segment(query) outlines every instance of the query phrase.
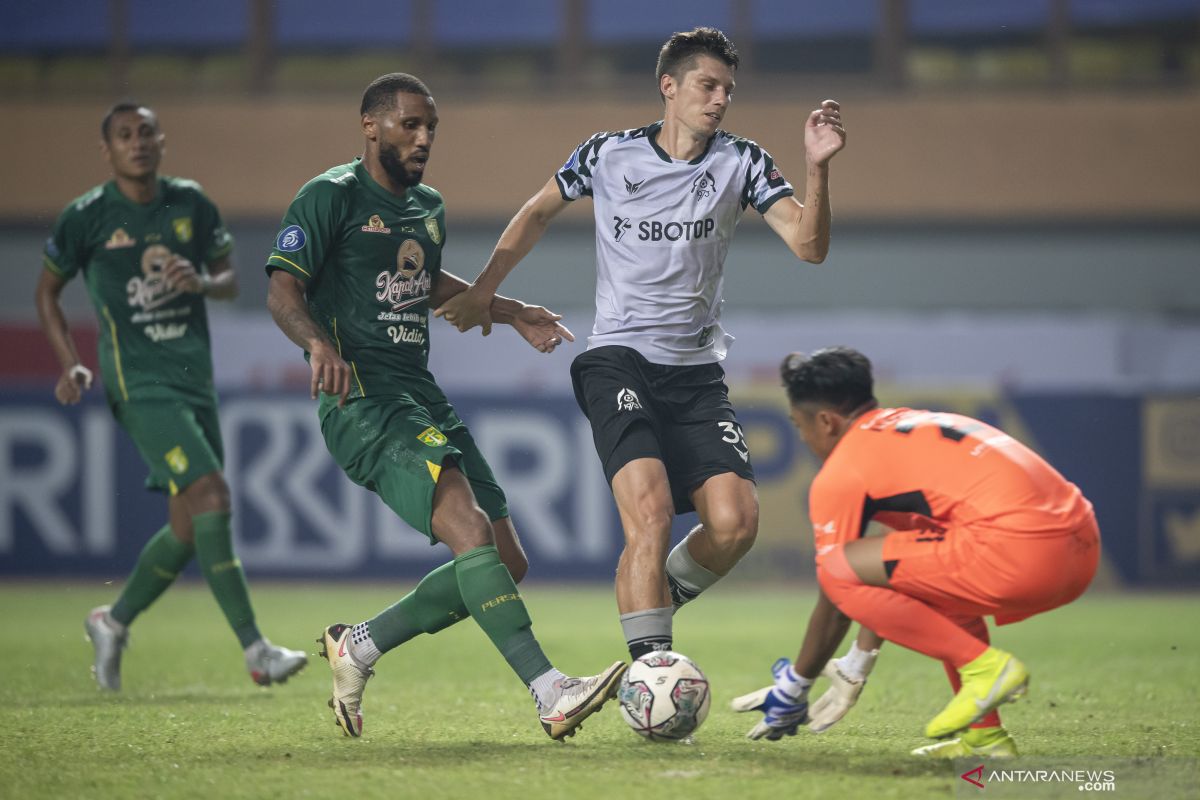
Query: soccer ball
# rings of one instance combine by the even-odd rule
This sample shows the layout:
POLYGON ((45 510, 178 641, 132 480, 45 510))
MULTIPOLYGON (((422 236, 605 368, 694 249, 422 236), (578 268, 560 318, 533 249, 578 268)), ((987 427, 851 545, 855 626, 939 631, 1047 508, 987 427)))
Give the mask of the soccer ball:
POLYGON ((651 740, 681 740, 692 734, 706 718, 710 705, 710 694, 708 681, 697 665, 684 655, 671 651, 654 651, 635 660, 622 678, 618 694, 621 716, 637 733, 651 740))

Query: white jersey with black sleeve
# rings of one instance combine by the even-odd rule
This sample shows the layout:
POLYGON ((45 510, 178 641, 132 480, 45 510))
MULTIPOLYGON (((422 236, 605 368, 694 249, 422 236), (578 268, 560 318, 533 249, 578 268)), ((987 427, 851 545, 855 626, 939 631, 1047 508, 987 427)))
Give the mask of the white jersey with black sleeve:
POLYGON ((767 152, 752 141, 718 130, 702 154, 689 162, 673 159, 657 144, 661 121, 642 128, 596 134, 579 146, 555 176, 560 193, 567 201, 590 195, 595 203, 597 272, 595 324, 587 348, 620 344, 634 349, 652 363, 668 365, 706 364, 723 360, 733 339, 720 325, 725 257, 736 226, 748 205, 764 214, 773 203, 795 193, 767 152))

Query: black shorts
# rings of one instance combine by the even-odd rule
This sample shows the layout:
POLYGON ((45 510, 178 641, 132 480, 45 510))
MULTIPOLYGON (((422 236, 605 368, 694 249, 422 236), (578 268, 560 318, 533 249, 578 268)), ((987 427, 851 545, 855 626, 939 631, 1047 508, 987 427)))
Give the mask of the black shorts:
POLYGON ((586 351, 574 360, 571 370, 575 398, 591 424, 595 446, 609 483, 623 466, 636 458, 655 458, 664 462, 677 514, 695 510, 689 494, 711 476, 729 472, 754 481, 754 473, 745 439, 730 402, 722 368, 719 364, 676 366, 653 364, 632 348, 621 346, 605 346, 586 351))

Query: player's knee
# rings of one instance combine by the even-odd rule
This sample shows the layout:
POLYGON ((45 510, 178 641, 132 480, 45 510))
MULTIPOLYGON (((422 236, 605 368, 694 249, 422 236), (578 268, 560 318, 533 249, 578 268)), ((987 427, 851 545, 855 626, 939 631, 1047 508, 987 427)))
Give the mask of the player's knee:
POLYGON ((514 582, 519 584, 526 575, 528 571, 529 563, 527 558, 523 552, 513 553, 510 552, 502 554, 502 560, 508 570, 514 582))
POLYGON ((710 514, 705 523, 705 527, 714 543, 723 550, 742 553, 750 549, 756 538, 758 530, 758 515, 757 506, 743 508, 733 507, 722 508, 710 514))
POLYGON ((202 513, 219 512, 229 512, 231 508, 230 491, 228 485, 220 472, 213 472, 199 478, 187 487, 181 493, 190 514, 194 516, 202 513))
POLYGON ((850 566, 846 558, 843 545, 839 544, 818 555, 816 561, 818 582, 825 594, 836 603, 838 598, 846 589, 862 583, 858 576, 850 566))

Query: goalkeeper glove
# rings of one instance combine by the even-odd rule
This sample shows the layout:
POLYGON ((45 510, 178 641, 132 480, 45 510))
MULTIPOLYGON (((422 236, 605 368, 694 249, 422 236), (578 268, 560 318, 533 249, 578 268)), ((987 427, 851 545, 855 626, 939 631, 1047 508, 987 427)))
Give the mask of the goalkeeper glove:
POLYGON ((747 738, 754 740, 765 738, 775 742, 785 735, 794 736, 799 726, 808 720, 808 705, 807 698, 809 682, 795 674, 788 658, 779 658, 771 668, 775 679, 774 685, 736 698, 732 701, 732 709, 741 712, 761 712, 765 716, 747 734, 747 738))
POLYGON ((856 703, 866 684, 866 675, 870 672, 879 651, 875 650, 862 654, 868 659, 860 675, 856 675, 845 669, 845 659, 831 659, 823 669, 822 675, 830 680, 831 684, 823 694, 811 706, 810 713, 809 730, 815 733, 823 732, 841 720, 856 703))

